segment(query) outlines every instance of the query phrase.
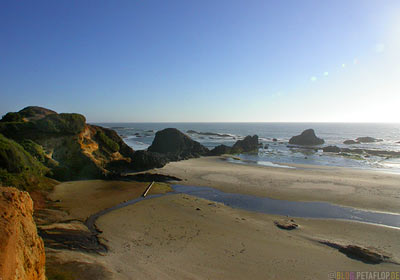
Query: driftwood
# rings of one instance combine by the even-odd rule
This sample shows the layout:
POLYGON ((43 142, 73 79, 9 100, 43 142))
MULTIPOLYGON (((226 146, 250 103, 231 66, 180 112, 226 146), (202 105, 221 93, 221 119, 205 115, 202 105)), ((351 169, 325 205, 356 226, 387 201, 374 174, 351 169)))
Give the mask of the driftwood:
POLYGON ((142 195, 144 197, 148 196, 147 195, 154 183, 154 180, 146 189, 142 195))

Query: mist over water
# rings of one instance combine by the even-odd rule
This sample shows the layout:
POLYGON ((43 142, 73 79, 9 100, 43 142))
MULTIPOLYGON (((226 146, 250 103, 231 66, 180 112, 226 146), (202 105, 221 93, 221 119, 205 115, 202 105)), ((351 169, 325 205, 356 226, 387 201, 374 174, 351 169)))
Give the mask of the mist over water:
POLYGON ((186 133, 193 139, 199 142, 210 149, 218 145, 223 144, 230 146, 238 140, 248 135, 257 134, 263 146, 257 154, 237 155, 242 159, 242 163, 246 163, 273 166, 277 164, 303 164, 337 166, 379 170, 390 172, 400 173, 400 158, 384 158, 375 156, 351 155, 342 156, 313 150, 288 147, 288 142, 291 137, 300 134, 304 129, 313 128, 317 136, 325 140, 324 146, 333 145, 355 149, 360 148, 375 150, 400 151, 400 128, 400 124, 376 123, 100 123, 99 125, 114 129, 122 136, 125 142, 135 150, 147 149, 151 144, 157 131, 170 127, 176 128, 186 133), (383 140, 382 142, 346 145, 342 141, 368 136, 383 140), (208 133, 216 135, 207 135, 195 133, 187 133, 190 129, 200 133, 208 133), (278 141, 273 141, 274 137, 278 141))

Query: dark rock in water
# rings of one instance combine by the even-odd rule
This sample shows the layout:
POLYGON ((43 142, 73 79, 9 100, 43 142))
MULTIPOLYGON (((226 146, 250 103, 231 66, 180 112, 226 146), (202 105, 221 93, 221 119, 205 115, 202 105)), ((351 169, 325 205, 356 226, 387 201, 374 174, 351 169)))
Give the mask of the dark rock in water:
POLYGON ((209 156, 216 156, 225 154, 240 153, 244 153, 257 152, 260 146, 261 148, 262 146, 261 142, 259 145, 258 141, 258 137, 259 136, 256 135, 252 136, 246 136, 243 140, 239 140, 232 146, 234 147, 229 147, 225 145, 221 145, 217 146, 208 153, 209 156))
POLYGON ((349 145, 356 144, 360 144, 360 142, 353 140, 346 140, 342 143, 349 145))
POLYGON ((370 249, 365 248, 355 245, 343 245, 335 243, 328 241, 320 241, 320 243, 336 249, 340 252, 344 254, 348 257, 357 260, 361 261, 368 264, 378 264, 384 262, 391 262, 389 257, 378 252, 373 251, 370 249))
POLYGON ((303 131, 301 135, 295 136, 294 136, 289 140, 289 144, 302 145, 319 145, 324 144, 325 141, 324 140, 317 137, 313 129, 308 129, 304 131, 303 131))
MULTIPOLYGON (((232 137, 231 135, 227 134, 223 134, 211 132, 198 132, 194 130, 188 130, 187 133, 191 134, 195 134, 207 136, 211 136, 226 137, 232 137)), ((211 138, 214 139, 216 138, 211 138)))
POLYGON ((328 146, 323 148, 323 152, 327 152, 338 153, 342 150, 339 147, 335 146, 328 146))
POLYGON ((253 136, 246 136, 243 140, 239 140, 233 145, 232 149, 232 153, 242 153, 257 152, 259 147, 258 138, 257 134, 253 136))
POLYGON ((278 140, 275 138, 272 139, 273 142, 277 142, 278 140))
POLYGON ((368 143, 381 142, 384 140, 380 139, 376 139, 372 137, 360 137, 355 140, 361 143, 368 143))
POLYGON ((286 220, 274 221, 274 223, 278 228, 286 230, 293 230, 297 228, 298 228, 298 223, 297 225, 293 219, 289 219, 291 220, 286 220))
POLYGON ((156 168, 160 168, 164 166, 169 162, 168 158, 165 155, 158 153, 148 151, 140 150, 135 152, 134 152, 132 160, 131 167, 135 170, 144 170, 156 168))
POLYGON ((209 151, 208 155, 211 156, 217 156, 225 154, 230 154, 232 152, 232 148, 222 144, 217 146, 210 151, 209 151))
POLYGON ((268 149, 270 147, 268 146, 270 145, 266 144, 264 145, 264 149, 268 149))
POLYGON ((148 149, 149 152, 154 152, 164 154, 171 160, 179 160, 197 157, 205 155, 209 152, 208 149, 199 143, 193 140, 185 134, 174 128, 168 128, 157 132, 154 139, 152 145, 148 149))

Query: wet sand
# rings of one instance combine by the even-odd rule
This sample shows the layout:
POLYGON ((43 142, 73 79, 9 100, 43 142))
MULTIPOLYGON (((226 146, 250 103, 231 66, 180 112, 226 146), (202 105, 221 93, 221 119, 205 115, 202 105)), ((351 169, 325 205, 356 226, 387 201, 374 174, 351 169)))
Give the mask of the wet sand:
MULTIPOLYGON (((84 262, 83 254, 105 270, 104 279, 328 279, 328 273, 339 271, 400 271, 400 265, 385 263, 373 265, 349 257, 335 249, 319 243, 318 241, 329 241, 347 245, 355 245, 366 247, 389 256, 395 262, 400 262, 400 229, 343 221, 294 218, 299 227, 291 232, 276 228, 274 221, 285 217, 257 213, 231 208, 225 205, 183 194, 177 194, 146 200, 111 212, 99 218, 95 224, 102 232, 98 238, 109 247, 109 251, 100 255, 59 250, 49 250, 59 263, 65 253, 70 261, 75 253, 84 262)), ((183 179, 179 184, 210 186, 221 190, 291 200, 324 201, 361 208, 400 213, 400 177, 393 175, 336 168, 323 167, 295 169, 285 169, 242 165, 229 163, 217 157, 190 160, 172 163, 154 172, 177 176, 183 179)), ((96 180, 65 183, 57 186, 51 198, 61 200, 60 206, 70 214, 63 219, 76 219, 83 220, 94 213, 140 195, 147 183, 109 182, 96 180)), ((166 187, 162 186, 160 192, 166 192, 166 187)))
POLYGON ((178 184, 213 187, 226 192, 240 193, 286 200, 303 201, 323 201, 351 207, 387 212, 400 213, 400 175, 345 168, 320 166, 292 165, 298 169, 280 168, 232 163, 228 162, 222 157, 206 157, 202 158, 170 163, 163 168, 155 170, 155 172, 172 175, 184 180, 178 184))

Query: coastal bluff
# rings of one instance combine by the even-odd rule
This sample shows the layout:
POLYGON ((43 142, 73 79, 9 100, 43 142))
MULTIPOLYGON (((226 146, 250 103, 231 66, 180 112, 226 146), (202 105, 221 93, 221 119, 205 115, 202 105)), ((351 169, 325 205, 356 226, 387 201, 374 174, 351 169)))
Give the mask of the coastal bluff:
POLYGON ((32 200, 27 192, 23 192, 11 187, 0 187, 0 279, 5 280, 23 279, 26 280, 45 280, 45 254, 43 240, 38 236, 35 223, 33 219, 33 204, 32 200))
MULTIPOLYGON (((115 131, 95 125, 87 124, 84 115, 72 113, 57 113, 48 109, 36 106, 29 106, 17 112, 8 113, 0 120, 0 133, 7 144, 0 148, 4 150, 3 165, 7 165, 14 160, 6 156, 10 150, 18 151, 23 158, 29 158, 30 166, 37 166, 36 170, 40 169, 42 175, 61 181, 72 180, 104 178, 111 174, 117 173, 131 164, 134 152, 115 131)), ((4 168, 8 173, 0 178, 4 185, 21 186, 26 185, 32 172, 23 177, 19 171, 4 168)))

